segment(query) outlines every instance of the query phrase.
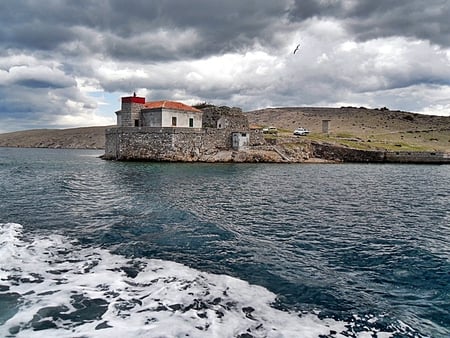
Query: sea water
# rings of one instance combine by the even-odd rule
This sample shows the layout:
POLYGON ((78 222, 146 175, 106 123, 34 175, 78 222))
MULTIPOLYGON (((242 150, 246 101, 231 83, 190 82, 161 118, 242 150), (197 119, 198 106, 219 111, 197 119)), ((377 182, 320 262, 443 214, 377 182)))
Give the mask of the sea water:
POLYGON ((450 337, 450 169, 448 165, 276 164, 207 164, 111 162, 99 159, 100 151, 0 148, 0 337, 376 337, 450 337))

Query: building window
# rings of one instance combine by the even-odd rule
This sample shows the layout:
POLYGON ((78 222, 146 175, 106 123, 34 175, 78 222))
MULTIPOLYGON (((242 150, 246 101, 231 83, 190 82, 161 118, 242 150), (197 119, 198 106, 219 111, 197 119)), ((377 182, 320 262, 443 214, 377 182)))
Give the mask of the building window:
POLYGON ((137 119, 134 120, 134 125, 135 127, 139 127, 139 120, 137 119))
POLYGON ((172 125, 173 127, 177 126, 177 118, 176 117, 172 117, 172 125))
POLYGON ((193 118, 189 118, 189 127, 191 127, 191 129, 194 125, 194 119, 193 118))

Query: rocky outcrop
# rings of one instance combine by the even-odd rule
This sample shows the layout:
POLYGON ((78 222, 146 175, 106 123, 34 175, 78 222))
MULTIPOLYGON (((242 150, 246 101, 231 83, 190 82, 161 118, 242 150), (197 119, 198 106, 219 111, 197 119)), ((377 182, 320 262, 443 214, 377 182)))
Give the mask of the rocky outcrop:
POLYGON ((317 142, 311 142, 312 153, 313 157, 325 159, 330 161, 339 162, 370 162, 374 163, 379 162, 385 162, 385 151, 376 151, 362 150, 350 148, 343 146, 333 144, 317 142))
POLYGON ((226 150, 220 150, 216 152, 210 154, 206 154, 199 157, 199 162, 208 162, 210 163, 217 162, 228 163, 226 162, 241 163, 278 163, 287 162, 276 152, 272 149, 245 149, 240 151, 226 150))

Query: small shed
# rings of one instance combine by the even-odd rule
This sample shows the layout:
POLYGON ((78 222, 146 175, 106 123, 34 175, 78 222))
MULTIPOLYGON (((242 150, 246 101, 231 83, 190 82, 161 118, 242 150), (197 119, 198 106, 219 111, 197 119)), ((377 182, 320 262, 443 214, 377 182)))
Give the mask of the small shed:
POLYGON ((232 147, 234 150, 238 150, 249 146, 250 142, 250 133, 248 132, 232 132, 232 147))
POLYGON ((322 133, 328 134, 329 132, 329 122, 332 121, 328 119, 324 119, 323 121, 322 119, 322 133))

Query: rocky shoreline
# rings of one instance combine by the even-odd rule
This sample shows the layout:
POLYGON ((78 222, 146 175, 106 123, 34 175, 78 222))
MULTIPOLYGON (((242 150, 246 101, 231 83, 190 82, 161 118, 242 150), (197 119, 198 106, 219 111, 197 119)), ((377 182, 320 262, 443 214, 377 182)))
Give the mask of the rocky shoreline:
MULTIPOLYGON (((153 156, 147 159, 141 152, 137 155, 119 159, 121 161, 149 161, 182 162, 225 163, 394 163, 429 164, 450 164, 450 153, 442 152, 428 152, 422 151, 418 152, 406 151, 400 152, 381 150, 365 150, 350 148, 345 146, 322 142, 313 141, 303 138, 292 142, 292 138, 279 138, 277 144, 256 146, 240 149, 239 151, 233 150, 218 150, 198 155, 194 157, 188 153, 174 157, 169 154, 165 154, 156 158, 153 156)), ((113 159, 103 155, 102 159, 113 159)))

